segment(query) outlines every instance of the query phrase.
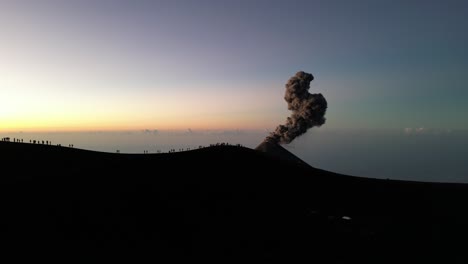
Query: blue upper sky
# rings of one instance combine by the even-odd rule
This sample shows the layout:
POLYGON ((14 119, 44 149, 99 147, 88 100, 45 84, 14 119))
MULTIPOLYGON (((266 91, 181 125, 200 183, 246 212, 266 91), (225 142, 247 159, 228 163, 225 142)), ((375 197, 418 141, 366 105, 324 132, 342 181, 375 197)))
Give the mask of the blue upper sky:
POLYGON ((115 0, 89 1, 19 1, 0 2, 0 91, 5 91, 0 100, 0 128, 14 130, 59 130, 145 128, 206 128, 273 129, 289 115, 283 98, 284 84, 296 71, 302 70, 314 74, 311 92, 320 92, 327 98, 329 105, 325 127, 359 129, 398 129, 422 127, 432 129, 468 129, 467 112, 468 84, 468 1, 183 1, 115 0))

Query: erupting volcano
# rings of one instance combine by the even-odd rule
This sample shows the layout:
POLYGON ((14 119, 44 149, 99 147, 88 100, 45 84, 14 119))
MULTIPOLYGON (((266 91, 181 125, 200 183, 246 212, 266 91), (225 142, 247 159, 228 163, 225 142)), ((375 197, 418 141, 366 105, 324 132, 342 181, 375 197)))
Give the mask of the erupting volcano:
POLYGON ((322 94, 313 94, 309 93, 310 83, 315 77, 311 74, 300 71, 291 77, 285 86, 286 90, 284 98, 288 105, 288 109, 292 111, 291 116, 287 118, 286 123, 278 126, 275 131, 270 134, 260 145, 255 148, 257 150, 279 158, 301 164, 307 164, 278 144, 289 144, 297 137, 305 133, 310 128, 316 126, 322 126, 325 122, 325 114, 327 107, 327 102, 322 94))

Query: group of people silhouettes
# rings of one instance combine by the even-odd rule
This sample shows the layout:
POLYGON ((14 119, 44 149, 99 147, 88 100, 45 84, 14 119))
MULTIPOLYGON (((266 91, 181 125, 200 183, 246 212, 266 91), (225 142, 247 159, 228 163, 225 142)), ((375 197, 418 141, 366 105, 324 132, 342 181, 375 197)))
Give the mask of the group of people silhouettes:
MULTIPOLYGON (((48 140, 29 140, 29 144, 33 144, 52 145, 52 142, 48 140)), ((243 147, 243 145, 239 144, 231 145, 228 143, 218 143, 214 144, 210 144, 210 147, 221 146, 232 146, 243 147)), ((23 139, 19 139, 13 138, 12 142, 20 143, 24 143, 23 139)), ((9 142, 11 141, 10 137, 5 137, 0 140, 4 142, 9 142)), ((179 152, 185 151, 189 151, 191 149, 189 148, 179 148, 179 152)), ((175 149, 171 149, 167 152, 170 153, 175 153, 176 151, 175 149)), ((69 149, 74 147, 73 143, 68 145, 69 149)), ((144 150, 143 153, 145 154, 149 154, 149 150, 144 150)), ((198 148, 200 149, 205 147, 200 145, 198 148)), ((158 150, 157 153, 162 153, 161 150, 158 150)), ((61 144, 57 144, 57 146, 61 147, 61 144)), ((120 149, 115 152, 120 153, 120 149)))
POLYGON ((43 141, 37 140, 30 140, 30 142, 28 143, 35 144, 50 145, 51 145, 51 141, 45 140, 47 141, 41 140, 43 141))
POLYGON ((13 140, 10 139, 10 137, 5 137, 1 139, 1 141, 6 142, 11 142, 22 143, 23 141, 23 139, 19 139, 13 138, 13 140))
MULTIPOLYGON (((243 147, 243 145, 239 144, 232 145, 229 143, 224 143, 225 142, 221 143, 212 144, 208 145, 211 147, 224 146, 228 146, 243 147)), ((189 151, 191 149, 189 148, 185 148, 187 149, 181 148, 179 148, 179 152, 185 151, 189 151)), ((171 149, 167 152, 169 153, 173 153, 177 152, 176 149, 171 149)), ((201 146, 201 145, 197 148, 200 149, 205 148, 205 146, 201 146)), ((158 149, 157 153, 161 153, 160 149, 159 151, 158 149)), ((145 154, 149 153, 147 152, 149 151, 144 151, 145 154)))
MULTIPOLYGON (((29 140, 29 143, 32 144, 50 145, 52 145, 52 141, 48 140, 29 140)), ((10 137, 5 137, 1 139, 1 141, 6 142, 24 143, 24 141, 23 139, 19 139, 15 138, 11 139, 10 137)), ((74 146, 74 144, 69 144, 68 147, 73 148, 74 146)), ((61 147, 61 144, 57 144, 57 146, 61 147)))

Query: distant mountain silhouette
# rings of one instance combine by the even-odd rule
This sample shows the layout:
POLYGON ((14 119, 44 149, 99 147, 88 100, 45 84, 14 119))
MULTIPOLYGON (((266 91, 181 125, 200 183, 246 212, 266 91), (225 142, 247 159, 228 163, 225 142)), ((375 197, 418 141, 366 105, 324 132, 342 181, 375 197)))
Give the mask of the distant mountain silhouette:
POLYGON ((3 261, 62 263, 125 263, 160 262, 164 263, 211 262, 300 263, 304 262, 327 263, 468 263, 465 240, 468 235, 468 187, 464 184, 429 183, 362 178, 333 173, 300 164, 281 146, 261 143, 257 150, 231 146, 218 146, 177 153, 155 154, 117 154, 46 145, 0 142, 0 158, 2 169, 0 180, 0 226, 3 261))

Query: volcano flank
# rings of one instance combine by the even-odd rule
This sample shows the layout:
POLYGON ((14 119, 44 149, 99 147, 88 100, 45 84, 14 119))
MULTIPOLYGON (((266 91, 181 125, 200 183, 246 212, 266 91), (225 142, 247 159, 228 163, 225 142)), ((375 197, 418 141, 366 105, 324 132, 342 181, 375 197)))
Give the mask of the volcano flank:
POLYGON ((177 153, 151 154, 115 154, 46 145, 0 142, 0 157, 2 166, 1 187, 1 234, 3 258, 24 261, 107 263, 215 261, 219 263, 231 262, 295 262, 300 261, 324 263, 395 263, 406 262, 429 263, 466 263, 468 258, 464 241, 468 234, 468 185, 461 184, 429 183, 373 179, 343 175, 313 168, 276 143, 265 141, 254 150, 236 146, 218 146, 177 153))

